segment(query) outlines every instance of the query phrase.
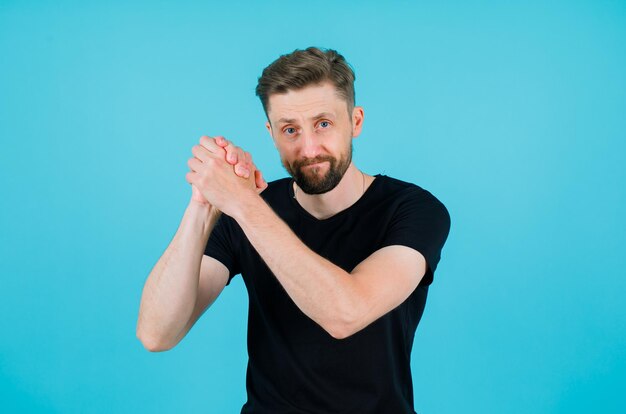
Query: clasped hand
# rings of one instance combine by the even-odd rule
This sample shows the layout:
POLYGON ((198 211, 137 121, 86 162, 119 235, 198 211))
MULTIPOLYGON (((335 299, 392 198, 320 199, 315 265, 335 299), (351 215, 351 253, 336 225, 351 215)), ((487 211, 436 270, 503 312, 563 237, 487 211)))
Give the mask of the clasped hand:
POLYGON ((186 179, 192 186, 192 202, 212 206, 230 215, 229 210, 235 207, 242 198, 251 194, 259 193, 266 188, 267 184, 251 159, 251 155, 220 136, 213 138, 206 136, 201 136, 199 145, 192 146, 192 153, 194 157, 190 158, 187 163, 191 171, 186 174, 186 179))

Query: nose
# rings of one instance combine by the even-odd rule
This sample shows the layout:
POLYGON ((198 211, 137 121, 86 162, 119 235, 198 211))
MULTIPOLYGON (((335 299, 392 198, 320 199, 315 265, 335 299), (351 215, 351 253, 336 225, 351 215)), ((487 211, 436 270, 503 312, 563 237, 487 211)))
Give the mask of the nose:
POLYGON ((300 147, 301 156, 307 158, 313 158, 321 153, 321 138, 313 130, 305 129, 301 133, 301 149, 300 147))

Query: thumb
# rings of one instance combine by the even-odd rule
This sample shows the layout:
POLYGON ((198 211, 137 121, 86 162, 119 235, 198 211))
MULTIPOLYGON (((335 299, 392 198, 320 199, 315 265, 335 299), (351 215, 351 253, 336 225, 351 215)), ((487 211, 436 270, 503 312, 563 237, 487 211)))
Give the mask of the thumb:
POLYGON ((268 187, 268 185, 264 179, 260 170, 255 170, 255 183, 258 192, 261 192, 268 187))

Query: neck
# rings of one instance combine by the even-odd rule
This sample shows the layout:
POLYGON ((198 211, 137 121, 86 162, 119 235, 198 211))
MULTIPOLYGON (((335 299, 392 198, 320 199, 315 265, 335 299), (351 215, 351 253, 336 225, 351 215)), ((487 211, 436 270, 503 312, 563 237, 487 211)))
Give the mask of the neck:
POLYGON ((310 195, 305 193, 298 188, 297 184, 294 183, 294 191, 296 195, 296 199, 303 208, 313 216, 319 219, 323 219, 328 218, 349 207, 357 201, 363 194, 371 182, 371 177, 364 174, 351 163, 343 177, 337 186, 332 190, 326 193, 310 195))

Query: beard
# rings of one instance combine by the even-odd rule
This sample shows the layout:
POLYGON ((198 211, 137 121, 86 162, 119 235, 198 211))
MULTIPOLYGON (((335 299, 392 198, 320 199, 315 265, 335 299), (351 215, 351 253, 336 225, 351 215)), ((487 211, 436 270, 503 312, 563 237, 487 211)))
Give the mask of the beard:
POLYGON ((340 159, 327 155, 320 155, 316 157, 297 160, 290 164, 283 159, 283 164, 288 173, 290 174, 298 186, 304 193, 312 195, 315 194, 322 194, 332 190, 338 185, 350 165, 352 156, 352 141, 347 153, 342 155, 340 159), (304 167, 321 162, 328 162, 329 165, 327 173, 322 175, 320 167, 306 168, 304 167))

